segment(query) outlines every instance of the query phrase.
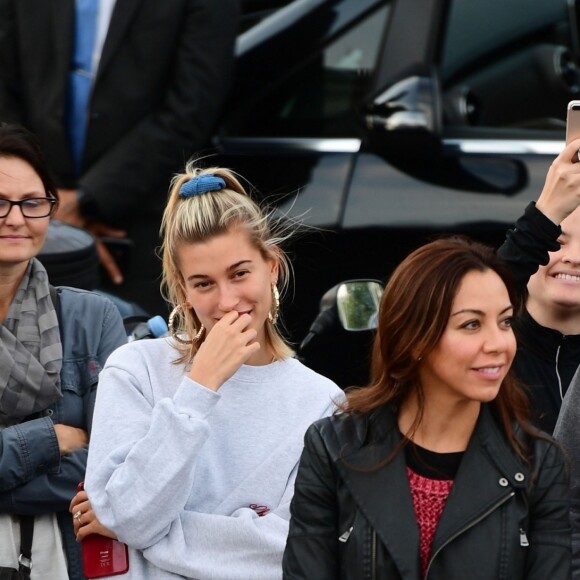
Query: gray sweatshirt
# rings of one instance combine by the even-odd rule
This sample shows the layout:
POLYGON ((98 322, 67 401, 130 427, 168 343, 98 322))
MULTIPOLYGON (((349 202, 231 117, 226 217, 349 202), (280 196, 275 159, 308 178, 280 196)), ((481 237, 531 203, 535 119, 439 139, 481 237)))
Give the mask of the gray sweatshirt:
POLYGON ((566 392, 558 418, 554 433, 554 437, 559 441, 564 449, 570 468, 571 501, 570 518, 572 529, 572 576, 574 580, 580 580, 580 369, 575 374, 566 392))
POLYGON ((282 577, 281 562, 288 530, 290 501, 306 428, 315 420, 330 414, 344 394, 335 384, 292 359, 261 366, 243 366, 216 393, 187 378, 184 366, 171 363, 177 355, 168 338, 133 342, 113 352, 100 376, 85 484, 96 515, 104 525, 130 546, 130 570, 123 577, 141 580, 184 577, 202 580, 274 580, 282 577))

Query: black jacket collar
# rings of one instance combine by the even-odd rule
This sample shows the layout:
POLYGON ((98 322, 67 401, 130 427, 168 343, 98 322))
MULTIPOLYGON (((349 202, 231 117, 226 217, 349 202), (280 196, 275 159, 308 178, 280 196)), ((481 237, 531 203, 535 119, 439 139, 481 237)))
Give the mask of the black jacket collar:
POLYGON ((566 362, 562 357, 576 361, 576 365, 580 359, 580 334, 574 335, 564 335, 558 331, 541 325, 535 321, 525 308, 521 314, 515 321, 515 330, 519 346, 533 352, 535 356, 545 360, 554 361, 559 347, 566 346, 560 352, 559 357, 561 361, 566 362))
MULTIPOLYGON (((406 472, 404 453, 397 453, 391 461, 379 469, 375 469, 376 465, 385 460, 400 442, 401 437, 394 412, 385 407, 364 418, 350 418, 354 423, 347 427, 348 420, 335 422, 339 453, 336 459, 336 465, 353 498, 388 550, 404 577, 419 577, 418 559, 419 533, 418 526, 409 526, 406 522, 415 522, 415 515, 406 472), (355 432, 357 442, 352 445, 355 432), (400 529, 404 524, 404 534, 400 529)), ((477 424, 461 463, 434 538, 432 554, 461 530, 485 515, 486 511, 513 495, 515 490, 527 487, 530 470, 513 452, 487 406, 483 404, 477 424)))

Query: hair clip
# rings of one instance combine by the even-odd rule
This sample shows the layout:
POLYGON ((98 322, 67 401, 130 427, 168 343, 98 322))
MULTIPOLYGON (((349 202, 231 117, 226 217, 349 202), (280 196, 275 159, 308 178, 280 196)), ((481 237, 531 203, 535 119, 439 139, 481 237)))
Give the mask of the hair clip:
POLYGON ((210 191, 217 191, 225 188, 226 186, 224 179, 213 174, 202 174, 192 178, 181 186, 179 192, 179 196, 184 198, 198 196, 210 191))

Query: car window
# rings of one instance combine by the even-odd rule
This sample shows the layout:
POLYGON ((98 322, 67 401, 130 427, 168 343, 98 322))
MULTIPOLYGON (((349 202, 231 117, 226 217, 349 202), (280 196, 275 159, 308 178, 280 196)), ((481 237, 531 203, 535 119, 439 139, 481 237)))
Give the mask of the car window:
POLYGON ((240 5, 240 33, 250 28, 266 18, 282 7, 288 4, 291 0, 241 0, 240 5))
POLYGON ((232 120, 226 128, 226 133, 244 136, 356 137, 360 129, 360 121, 357 113, 360 100, 368 92, 378 56, 382 35, 388 15, 388 4, 379 8, 369 12, 346 29, 340 31, 314 53, 308 56, 293 70, 270 83, 264 94, 254 100, 249 111, 245 110, 240 117, 241 125, 232 120))
POLYGON ((488 0, 484 3, 460 1, 452 1, 448 21, 448 28, 443 53, 444 72, 447 77, 481 57, 502 47, 507 47, 516 40, 535 35, 539 31, 559 24, 567 19, 566 0, 509 0, 488 0))
POLYGON ((488 0, 481 2, 455 0, 450 3, 445 40, 441 50, 440 73, 444 94, 445 124, 450 125, 542 130, 564 129, 567 101, 577 97, 580 88, 580 74, 572 46, 572 35, 567 0, 488 0))

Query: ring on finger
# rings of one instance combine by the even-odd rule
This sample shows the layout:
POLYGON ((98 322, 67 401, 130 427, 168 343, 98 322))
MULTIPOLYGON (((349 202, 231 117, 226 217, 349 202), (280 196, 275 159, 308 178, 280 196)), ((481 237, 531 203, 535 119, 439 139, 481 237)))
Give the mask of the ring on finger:
POLYGON ((80 524, 81 516, 82 516, 82 512, 80 510, 76 512, 75 512, 74 516, 73 516, 75 520, 79 522, 80 524))

